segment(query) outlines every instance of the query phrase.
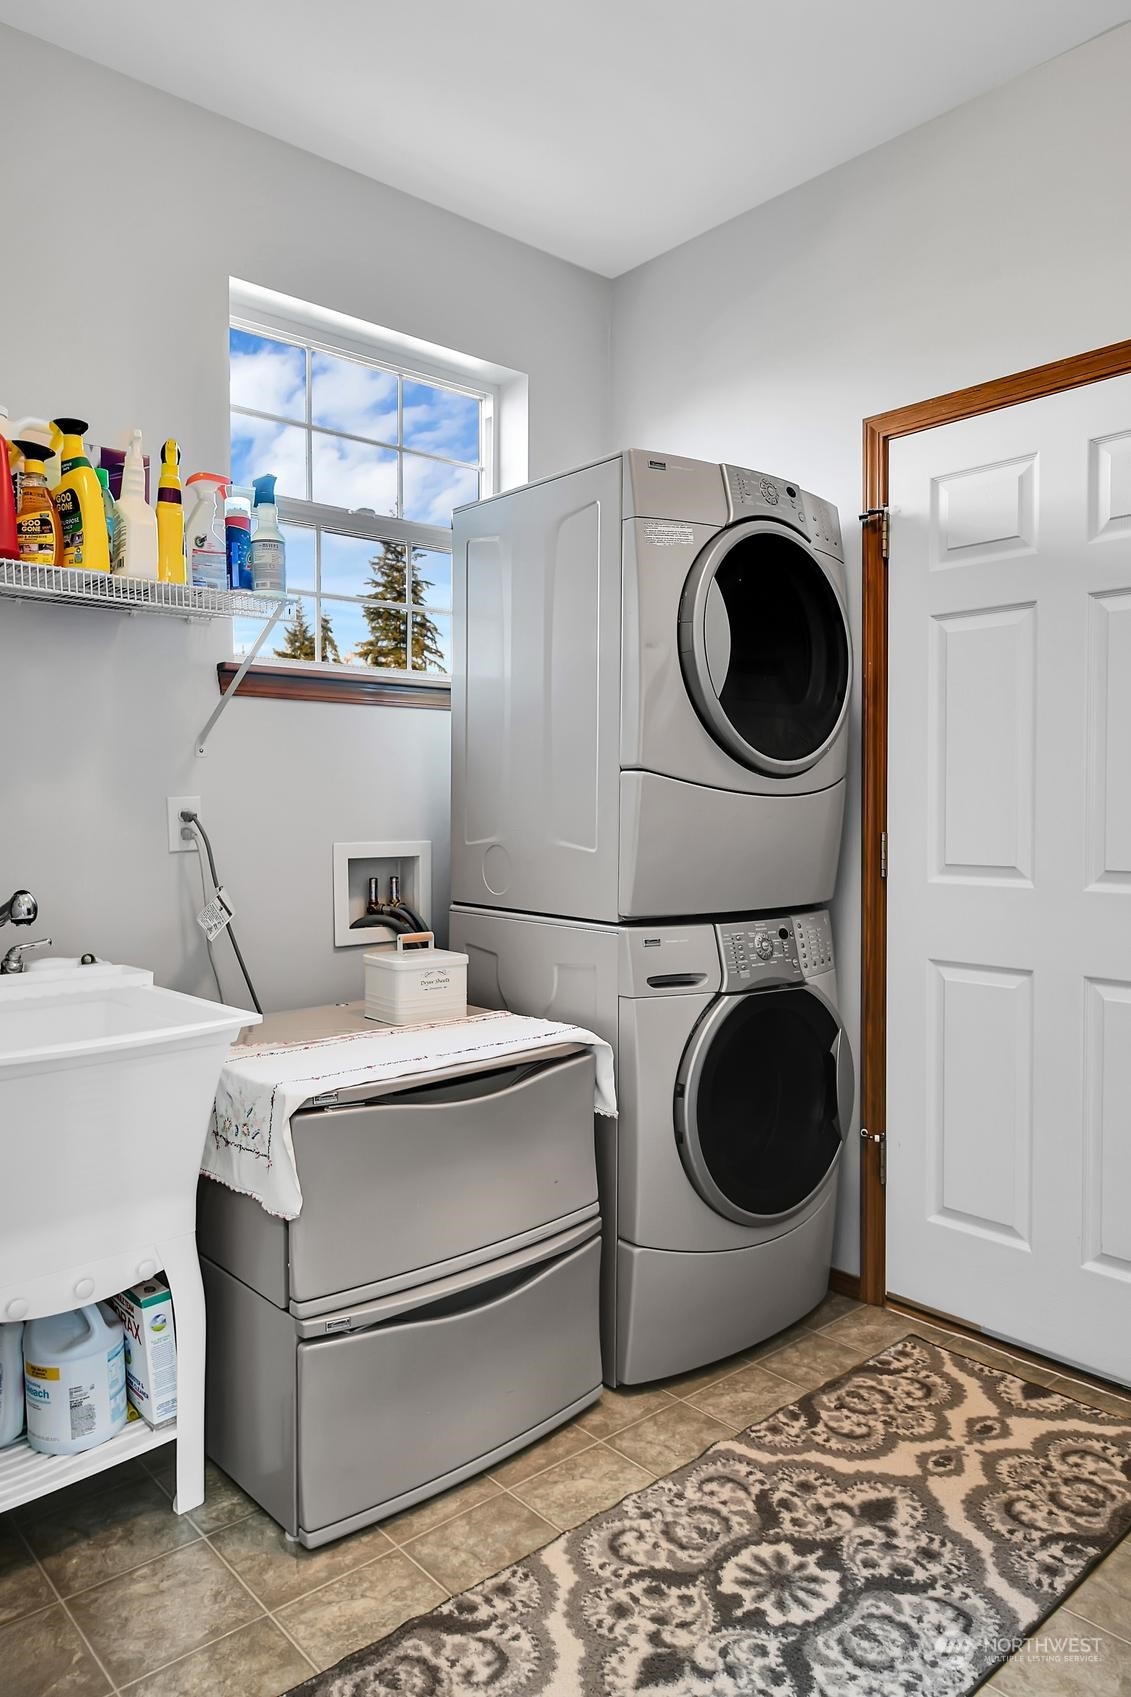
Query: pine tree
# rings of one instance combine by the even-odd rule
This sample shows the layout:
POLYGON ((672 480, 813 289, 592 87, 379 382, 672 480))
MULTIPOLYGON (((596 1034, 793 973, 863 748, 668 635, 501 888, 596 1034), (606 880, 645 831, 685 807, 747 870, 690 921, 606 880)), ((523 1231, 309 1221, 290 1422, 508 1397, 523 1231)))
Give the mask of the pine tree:
MULTIPOLYGON (((371 572, 363 611, 370 635, 355 647, 355 656, 362 663, 377 667, 408 669, 405 601, 405 552, 399 544, 381 543, 381 552, 370 559, 371 572)), ((434 621, 426 612, 415 611, 412 618, 411 668, 417 670, 446 669, 439 631, 434 621)), ((430 582, 413 571, 411 602, 413 609, 422 608, 430 582)), ((423 550, 413 550, 413 564, 423 555, 423 550)))
POLYGON ((340 663, 341 658, 337 641, 333 634, 329 615, 323 610, 321 617, 321 642, 322 658, 324 662, 340 663))
POLYGON ((308 621, 303 600, 299 599, 295 604, 289 621, 284 628, 284 645, 273 650, 277 658, 313 661, 315 657, 314 633, 308 621))
MULTIPOLYGON (((306 615, 304 601, 300 598, 295 604, 290 620, 284 629, 284 646, 273 651, 277 657, 312 662, 316 659, 314 634, 306 615)), ((333 634, 329 616, 324 611, 321 616, 321 643, 323 660, 336 663, 340 661, 340 655, 336 639, 333 634)))

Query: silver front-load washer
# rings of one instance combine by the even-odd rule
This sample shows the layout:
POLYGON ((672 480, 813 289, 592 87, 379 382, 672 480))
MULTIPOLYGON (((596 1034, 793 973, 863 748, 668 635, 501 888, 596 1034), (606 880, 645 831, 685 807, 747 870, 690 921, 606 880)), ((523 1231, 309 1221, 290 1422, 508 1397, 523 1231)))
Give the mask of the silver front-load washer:
POLYGON ((832 899, 841 841, 852 667, 841 534, 835 507, 785 478, 673 456, 632 451, 459 510, 454 519, 453 792, 452 891, 461 904, 608 921, 816 906, 832 899))
POLYGON ((478 1004, 584 1024, 612 1042, 617 1059, 618 1122, 597 1124, 603 1226, 603 1358, 608 1383, 642 1382, 686 1371, 750 1347, 814 1308, 827 1288, 841 1151, 853 1107, 854 1073, 849 1042, 838 1008, 831 926, 827 912, 619 927, 455 907, 451 915, 451 945, 469 955, 469 997, 478 1004))

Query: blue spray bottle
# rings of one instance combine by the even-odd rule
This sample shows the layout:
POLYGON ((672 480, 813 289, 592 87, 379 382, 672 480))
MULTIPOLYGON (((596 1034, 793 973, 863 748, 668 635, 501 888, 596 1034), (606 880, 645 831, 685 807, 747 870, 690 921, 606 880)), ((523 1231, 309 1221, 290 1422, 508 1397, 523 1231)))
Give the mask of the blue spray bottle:
POLYGON ((253 480, 255 495, 254 513, 256 524, 252 539, 250 553, 253 587, 256 592, 277 595, 285 594, 286 584, 285 559, 285 543, 279 524, 279 517, 275 494, 276 476, 268 473, 253 480))

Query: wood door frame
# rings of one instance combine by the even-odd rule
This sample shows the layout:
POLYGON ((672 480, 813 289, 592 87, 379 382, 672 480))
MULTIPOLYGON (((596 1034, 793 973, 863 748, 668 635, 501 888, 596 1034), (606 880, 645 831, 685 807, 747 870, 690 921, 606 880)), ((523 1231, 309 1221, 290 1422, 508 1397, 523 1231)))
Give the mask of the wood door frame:
POLYGON ((884 553, 890 446, 893 439, 1131 372, 1131 340, 1127 340, 866 418, 863 423, 862 604, 862 935, 860 1124, 872 1135, 863 1145, 861 1156, 861 1253, 860 1298, 881 1305, 886 1295, 886 1236, 885 1193, 881 1178, 881 1140, 886 1137, 887 902, 881 849, 887 822, 888 664, 888 563, 884 553))

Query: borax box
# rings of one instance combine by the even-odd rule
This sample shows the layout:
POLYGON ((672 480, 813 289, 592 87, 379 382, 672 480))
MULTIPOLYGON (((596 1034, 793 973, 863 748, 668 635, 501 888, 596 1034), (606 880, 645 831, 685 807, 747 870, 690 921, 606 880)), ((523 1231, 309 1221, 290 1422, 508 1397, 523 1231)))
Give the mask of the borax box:
POLYGON ((165 1284, 155 1280, 141 1283, 111 1299, 113 1308, 124 1323, 127 1390, 130 1403, 153 1426, 175 1417, 177 1410, 176 1369, 176 1347, 171 1293, 165 1284))

